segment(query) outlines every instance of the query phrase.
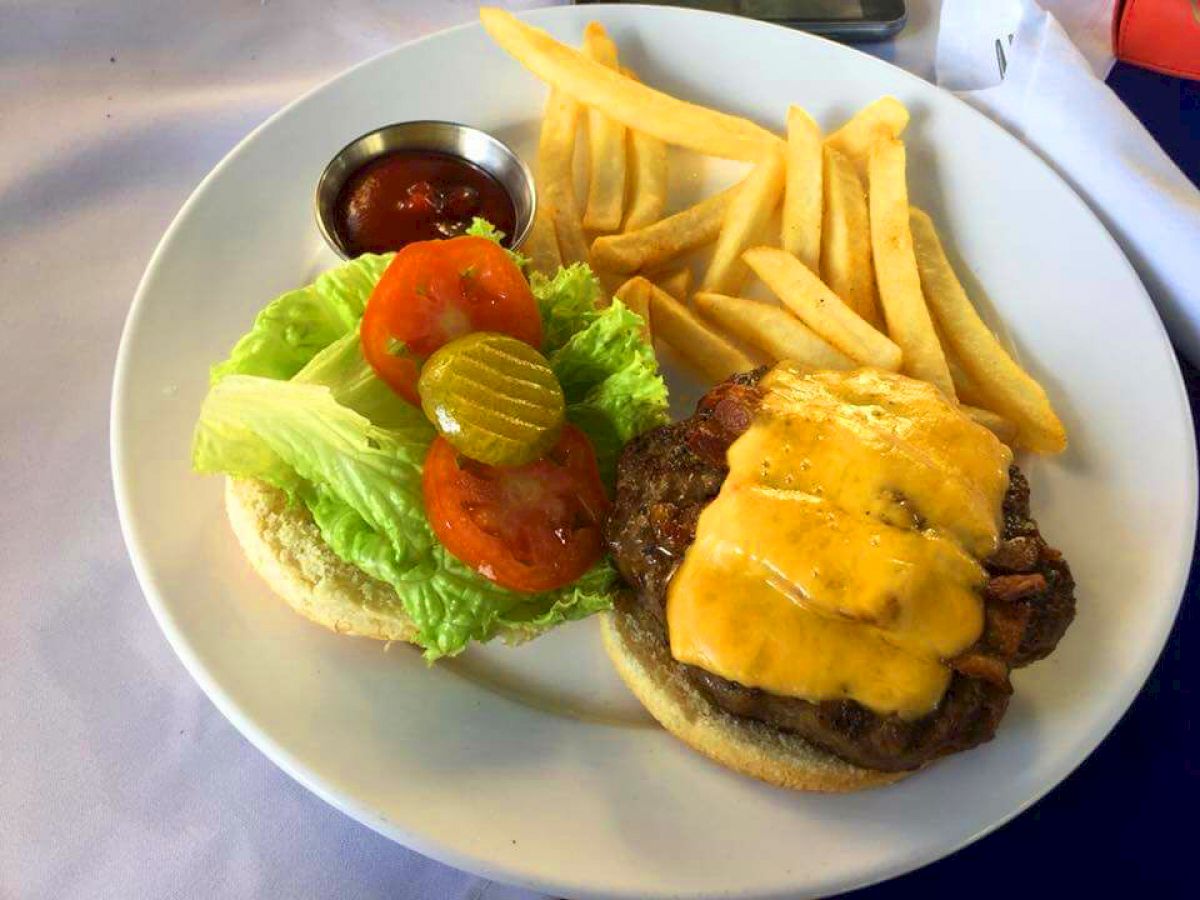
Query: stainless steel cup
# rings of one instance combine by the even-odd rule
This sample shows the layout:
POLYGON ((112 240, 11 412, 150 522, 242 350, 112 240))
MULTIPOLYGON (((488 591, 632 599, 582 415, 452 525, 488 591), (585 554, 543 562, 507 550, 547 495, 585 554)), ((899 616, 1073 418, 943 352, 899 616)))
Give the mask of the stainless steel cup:
POLYGON ((494 136, 473 127, 451 122, 427 120, 396 123, 381 127, 356 138, 340 150, 327 165, 318 182, 315 197, 315 211, 318 227, 329 246, 344 259, 350 258, 335 226, 335 205, 343 186, 350 175, 373 160, 404 149, 443 153, 464 159, 478 166, 498 180, 513 201, 515 215, 515 226, 510 245, 513 249, 520 247, 532 226, 536 209, 536 195, 533 177, 529 169, 513 150, 494 136))

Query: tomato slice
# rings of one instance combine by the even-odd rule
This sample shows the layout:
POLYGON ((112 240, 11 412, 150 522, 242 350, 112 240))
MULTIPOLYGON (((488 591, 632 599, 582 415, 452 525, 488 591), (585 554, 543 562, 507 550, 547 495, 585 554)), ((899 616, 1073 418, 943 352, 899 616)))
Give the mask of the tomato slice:
POLYGON ((540 459, 518 467, 494 467, 463 457, 443 437, 436 438, 424 462, 423 487, 425 510, 435 534, 450 553, 497 584, 522 592, 546 591, 567 585, 585 573, 603 554, 602 526, 609 508, 590 441, 579 429, 567 424, 556 446, 540 459))
POLYGON ((526 279, 504 249, 483 237, 463 236, 448 240, 419 242, 407 245, 397 253, 368 299, 360 331, 363 355, 380 377, 408 401, 418 406, 417 381, 423 360, 448 341, 478 330, 504 333, 540 349, 543 331, 536 303, 526 279))

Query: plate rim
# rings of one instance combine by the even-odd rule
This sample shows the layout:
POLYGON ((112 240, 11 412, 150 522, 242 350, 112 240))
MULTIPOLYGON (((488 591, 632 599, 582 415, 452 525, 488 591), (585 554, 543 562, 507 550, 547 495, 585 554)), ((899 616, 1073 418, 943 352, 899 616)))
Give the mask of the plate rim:
MULTIPOLYGON (((124 320, 113 370, 109 420, 110 471, 121 532, 138 584, 158 625, 185 669, 217 709, 243 737, 297 783, 340 812, 391 841, 467 873, 560 896, 564 890, 575 897, 647 897, 644 891, 599 891, 541 875, 504 861, 480 856, 424 837, 380 816, 375 811, 323 784, 292 752, 261 729, 202 664, 187 637, 168 610, 161 585, 153 575, 138 524, 134 520, 130 495, 132 478, 126 457, 124 420, 133 341, 152 280, 174 237, 203 194, 252 140, 298 106, 358 70, 411 47, 461 31, 483 28, 477 18, 399 43, 343 69, 289 101, 241 138, 196 185, 178 210, 150 255, 124 320)), ((998 829, 1038 802, 1083 764, 1108 737, 1140 693, 1163 652, 1181 607, 1195 549, 1200 489, 1194 414, 1175 352, 1164 323, 1139 274, 1114 236, 1066 178, 1028 145, 959 96, 891 62, 817 35, 786 29, 798 42, 813 41, 829 44, 920 85, 969 110, 993 137, 1006 141, 1059 181, 1081 214, 1094 222, 1140 288, 1140 301, 1148 306, 1170 365, 1176 399, 1192 428, 1185 428, 1185 456, 1191 460, 1186 486, 1188 522, 1172 583, 1174 602, 1154 643, 1157 647, 1123 684, 1121 696, 1102 720, 1102 736, 1093 743, 1088 735, 1081 735, 1064 755, 1063 770, 1009 812, 961 840, 863 871, 856 878, 838 881, 831 889, 843 892, 887 881, 945 858, 998 829)), ((774 30, 785 26, 701 9, 640 4, 596 4, 585 12, 617 11, 637 17, 644 8, 668 15, 729 18, 749 27, 774 30)), ((817 883, 765 893, 692 892, 685 896, 697 898, 739 896, 760 898, 815 896, 832 887, 817 883)), ((557 17, 572 18, 580 14, 573 5, 513 11, 518 18, 538 24, 557 17)))

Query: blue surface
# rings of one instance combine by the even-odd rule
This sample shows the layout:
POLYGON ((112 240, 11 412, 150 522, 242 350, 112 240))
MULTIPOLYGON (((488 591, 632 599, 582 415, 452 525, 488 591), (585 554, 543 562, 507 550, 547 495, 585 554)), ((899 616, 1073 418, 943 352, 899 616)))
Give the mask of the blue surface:
MULTIPOLYGON (((1183 606, 1164 652, 1141 694, 1115 730, 1081 767, 1034 807, 991 835, 947 859, 889 883, 849 894, 853 900, 872 900, 923 895, 932 899, 968 893, 972 898, 1066 896, 1118 896, 1136 891, 1140 897, 1198 896, 1195 869, 1196 836, 1200 834, 1200 747, 1196 725, 1196 690, 1200 665, 1196 654, 1200 628, 1196 597, 1200 576, 1195 555, 1183 606)), ((1200 184, 1200 82, 1188 82, 1118 63, 1107 81, 1195 183, 1200 184)), ((1193 409, 1200 409, 1200 372, 1180 360, 1193 409)))

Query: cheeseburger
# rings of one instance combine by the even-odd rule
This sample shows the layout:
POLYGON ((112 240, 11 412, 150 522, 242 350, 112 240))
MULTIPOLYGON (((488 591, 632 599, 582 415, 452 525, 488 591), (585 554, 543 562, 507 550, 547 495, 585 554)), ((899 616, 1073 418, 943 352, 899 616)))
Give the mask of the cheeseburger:
POLYGON ((812 372, 784 363, 725 381, 704 397, 692 418, 655 429, 627 445, 620 460, 614 506, 605 537, 628 588, 604 623, 605 646, 623 679, 658 721, 681 740, 726 766, 778 785, 805 790, 847 791, 890 782, 945 756, 991 740, 1011 697, 1010 671, 1050 654, 1074 616, 1073 581, 1066 561, 1044 540, 1030 514, 1028 485, 1007 447, 928 384, 884 371, 812 372))

